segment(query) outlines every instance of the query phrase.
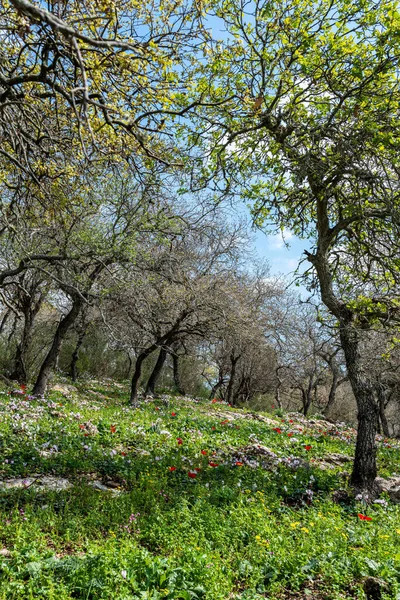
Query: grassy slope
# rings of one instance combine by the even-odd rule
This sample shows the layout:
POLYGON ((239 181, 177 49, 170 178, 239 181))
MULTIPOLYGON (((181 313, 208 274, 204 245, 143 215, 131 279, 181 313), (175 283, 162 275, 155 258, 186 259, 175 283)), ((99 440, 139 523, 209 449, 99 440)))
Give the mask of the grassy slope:
MULTIPOLYGON (((0 492, 0 599, 150 599, 169 598, 215 600, 277 598, 363 598, 362 583, 367 575, 381 578, 388 583, 386 598, 399 598, 400 589, 400 506, 355 503, 345 506, 332 503, 331 492, 345 485, 340 469, 320 470, 317 460, 331 453, 353 454, 354 431, 322 424, 308 424, 288 417, 276 423, 238 417, 228 421, 225 415, 234 411, 223 405, 177 399, 149 401, 136 410, 127 407, 127 394, 114 384, 91 384, 89 388, 107 397, 101 397, 84 390, 69 400, 54 392, 42 403, 2 394, 0 409, 1 479, 38 473, 57 474, 75 483, 72 489, 61 492, 19 489, 0 492), (257 465, 258 456, 233 452, 250 444, 264 444, 280 457, 299 456, 311 466, 292 469, 283 461, 269 470, 257 465), (90 477, 119 483, 120 493, 99 491, 88 485, 90 477), (370 516, 372 521, 359 520, 358 512, 370 516)), ((380 473, 390 475, 399 470, 400 449, 394 442, 379 442, 380 473)))

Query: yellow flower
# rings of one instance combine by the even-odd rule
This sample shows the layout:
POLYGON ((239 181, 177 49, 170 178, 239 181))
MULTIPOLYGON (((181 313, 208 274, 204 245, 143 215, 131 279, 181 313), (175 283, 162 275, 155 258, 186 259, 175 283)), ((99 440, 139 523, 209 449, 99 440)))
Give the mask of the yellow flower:
POLYGON ((309 533, 309 531, 306 527, 303 527, 300 529, 306 533, 309 533))

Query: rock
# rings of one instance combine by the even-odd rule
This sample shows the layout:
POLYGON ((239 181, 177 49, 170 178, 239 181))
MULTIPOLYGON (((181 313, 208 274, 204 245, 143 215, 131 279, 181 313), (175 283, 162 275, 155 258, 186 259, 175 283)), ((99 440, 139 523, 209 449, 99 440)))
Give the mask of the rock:
POLYGON ((332 453, 332 454, 325 456, 323 460, 328 463, 333 464, 339 466, 346 463, 354 461, 352 460, 354 459, 350 456, 336 453, 332 453))
POLYGON ((121 492, 121 490, 116 489, 109 487, 105 485, 100 481, 96 480, 88 483, 92 487, 96 490, 105 492, 109 492, 115 495, 119 495, 121 492))
POLYGON ((71 393, 77 393, 78 389, 74 386, 69 384, 56 384, 49 390, 53 392, 58 392, 62 394, 64 397, 68 397, 71 393))
POLYGON ((400 503, 400 477, 392 477, 387 479, 381 478, 383 477, 379 477, 375 479, 375 484, 380 494, 384 492, 388 494, 391 501, 396 503, 400 503))
POLYGON ((59 478, 52 476, 36 475, 23 478, 16 478, 0 481, 0 490, 36 488, 34 490, 57 491, 63 491, 72 487, 72 484, 66 478, 59 478))
POLYGON ((382 591, 387 593, 388 589, 387 584, 383 581, 377 578, 373 577, 368 577, 363 581, 363 586, 366 596, 367 600, 381 600, 382 596, 382 591))
POLYGON ((338 489, 333 492, 332 497, 332 501, 337 504, 343 504, 348 505, 352 502, 353 498, 347 491, 342 489, 338 489))
POLYGON ((314 465, 323 470, 332 470, 339 466, 353 461, 353 458, 347 455, 343 455, 334 453, 324 457, 322 460, 317 459, 312 461, 314 465))

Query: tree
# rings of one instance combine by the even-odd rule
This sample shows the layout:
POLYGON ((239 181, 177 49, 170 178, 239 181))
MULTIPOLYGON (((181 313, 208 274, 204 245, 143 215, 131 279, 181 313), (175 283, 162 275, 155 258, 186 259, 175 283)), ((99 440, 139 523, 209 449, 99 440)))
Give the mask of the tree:
POLYGON ((318 288, 323 302, 338 323, 349 379, 358 405, 358 434, 351 482, 357 488, 372 488, 377 471, 375 438, 379 415, 378 389, 361 362, 360 329, 391 322, 399 316, 400 265, 399 260, 400 221, 399 156, 400 133, 398 116, 400 92, 398 82, 399 50, 398 25, 400 17, 395 2, 377 3, 367 0, 350 4, 345 0, 318 0, 312 4, 305 0, 289 0, 283 4, 274 0, 261 0, 253 4, 239 0, 229 0, 215 4, 215 13, 227 29, 226 40, 206 45, 208 64, 200 68, 199 86, 207 80, 211 97, 208 107, 196 111, 197 130, 192 133, 201 150, 203 186, 215 184, 218 192, 227 195, 239 194, 250 203, 256 224, 280 229, 287 228, 297 235, 310 239, 310 249, 305 255, 311 267, 305 273, 311 287, 318 288))
POLYGON ((3 179, 13 186, 21 174, 29 177, 32 184, 41 190, 44 182, 71 171, 79 165, 100 161, 104 164, 129 162, 138 174, 145 173, 152 159, 165 164, 176 164, 176 142, 170 135, 171 117, 181 114, 190 54, 202 33, 198 4, 178 2, 171 6, 163 3, 138 3, 133 0, 117 0, 94 4, 90 0, 57 2, 41 3, 28 0, 10 0, 2 4, 0 11, 0 28, 2 40, 2 57, 0 63, 0 130, 2 141, 0 152, 3 179), (68 163, 64 161, 64 154, 69 154, 68 163))

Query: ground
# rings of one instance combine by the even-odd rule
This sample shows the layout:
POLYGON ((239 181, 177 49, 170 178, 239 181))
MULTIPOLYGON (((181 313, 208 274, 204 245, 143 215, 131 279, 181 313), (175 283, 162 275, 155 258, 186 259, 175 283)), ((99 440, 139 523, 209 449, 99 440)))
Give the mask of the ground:
MULTIPOLYGON (((293 415, 253 415, 222 403, 167 396, 142 402, 137 410, 128 405, 128 387, 120 383, 91 381, 77 389, 60 384, 42 400, 31 399, 23 389, 0 395, 0 441, 2 452, 0 471, 0 599, 108 599, 255 600, 367 598, 368 580, 382 599, 400 599, 400 507, 384 496, 375 504, 365 498, 347 499, 345 491, 354 447, 355 431, 347 426, 293 415)), ((380 474, 388 478, 399 472, 399 442, 378 438, 380 474)))

